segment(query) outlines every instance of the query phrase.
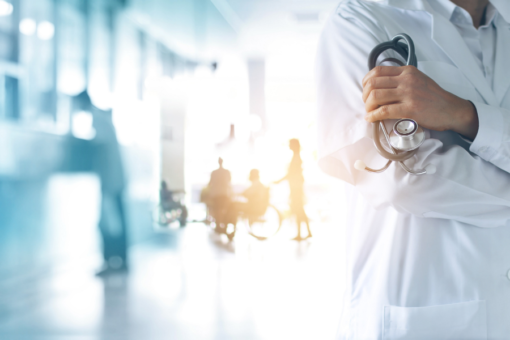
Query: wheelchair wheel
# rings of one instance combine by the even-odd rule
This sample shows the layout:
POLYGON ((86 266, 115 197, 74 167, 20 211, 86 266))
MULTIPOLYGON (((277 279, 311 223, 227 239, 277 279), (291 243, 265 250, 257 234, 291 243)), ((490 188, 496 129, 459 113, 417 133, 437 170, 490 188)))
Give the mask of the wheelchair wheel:
POLYGON ((168 210, 164 209, 160 204, 153 210, 153 221, 161 226, 168 226, 174 222, 179 221, 181 226, 185 225, 185 219, 183 219, 183 212, 181 208, 176 208, 168 210))
POLYGON ((273 206, 269 205, 267 209, 263 215, 259 216, 247 216, 248 222, 248 233, 259 240, 265 240, 276 234, 280 230, 282 223, 282 216, 280 212, 273 206))

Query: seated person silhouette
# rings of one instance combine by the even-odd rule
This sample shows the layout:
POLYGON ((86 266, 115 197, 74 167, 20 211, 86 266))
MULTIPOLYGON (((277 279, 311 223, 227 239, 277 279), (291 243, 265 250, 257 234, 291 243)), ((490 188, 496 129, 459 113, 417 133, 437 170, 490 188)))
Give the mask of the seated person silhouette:
POLYGON ((259 170, 253 168, 250 172, 249 179, 252 185, 241 194, 247 199, 247 202, 243 208, 243 213, 253 216, 260 216, 264 214, 269 204, 269 188, 263 185, 260 180, 259 170))
MULTIPOLYGON (((179 200, 174 200, 174 195, 175 191, 170 190, 167 185, 166 181, 162 180, 160 190, 160 204, 164 212, 169 212, 173 210, 180 209, 179 223, 183 228, 187 223, 188 212, 186 206, 182 204, 179 200)), ((183 191, 176 191, 179 192, 183 191)))
POLYGON ((162 180, 161 182, 160 191, 160 203, 162 207, 165 211, 168 211, 180 207, 180 204, 174 200, 172 191, 168 189, 168 185, 167 185, 166 181, 162 180))
POLYGON ((228 219, 229 223, 235 223, 237 216, 241 213, 251 220, 255 220, 265 214, 266 211, 269 205, 269 188, 263 185, 260 180, 259 170, 253 168, 250 172, 249 179, 251 182, 251 186, 242 193, 242 196, 246 198, 247 202, 234 202, 231 207, 228 219))

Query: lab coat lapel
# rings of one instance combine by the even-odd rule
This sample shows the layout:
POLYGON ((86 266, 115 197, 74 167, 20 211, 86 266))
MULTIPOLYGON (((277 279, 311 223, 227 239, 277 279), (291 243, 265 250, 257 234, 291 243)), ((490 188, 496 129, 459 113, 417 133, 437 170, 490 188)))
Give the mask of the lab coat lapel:
POLYGON ((499 106, 499 102, 487 81, 482 71, 477 64, 471 52, 457 30, 451 22, 430 9, 429 11, 433 17, 432 30, 432 38, 450 58, 459 69, 460 69, 489 105, 499 106))
POLYGON ((510 24, 510 1, 506 0, 492 0, 490 1, 493 5, 503 17, 506 22, 510 24))
POLYGON ((510 25, 504 21, 502 17, 498 15, 496 19, 497 35, 497 41, 494 76, 494 88, 498 103, 498 107, 504 98, 510 86, 510 68, 509 64, 510 54, 510 25))
MULTIPOLYGON (((389 6, 395 7, 407 10, 425 10, 424 4, 424 0, 386 0, 389 6)), ((506 1, 508 0, 503 0, 506 1)))

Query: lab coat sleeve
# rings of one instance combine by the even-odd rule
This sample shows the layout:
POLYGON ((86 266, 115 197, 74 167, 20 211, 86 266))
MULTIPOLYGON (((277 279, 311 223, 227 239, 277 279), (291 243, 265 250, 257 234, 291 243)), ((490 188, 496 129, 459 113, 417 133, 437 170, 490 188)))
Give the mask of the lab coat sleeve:
POLYGON ((485 160, 492 163, 505 171, 510 173, 510 110, 499 107, 492 106, 478 102, 473 102, 477 110, 479 121, 479 129, 477 135, 470 148, 470 151, 478 155, 485 160))
POLYGON ((375 209, 391 206, 400 212, 424 217, 449 219, 483 228, 503 226, 510 220, 510 174, 457 145, 447 147, 438 139, 427 139, 414 158, 406 161, 407 166, 417 169, 432 164, 438 168, 434 175, 417 176, 408 174, 394 162, 385 172, 379 174, 355 170, 354 163, 360 158, 373 168, 381 168, 386 162, 375 152, 370 127, 363 118, 366 113, 362 99, 362 79, 368 71, 367 62, 368 54, 375 45, 391 38, 361 2, 345 1, 327 22, 319 43, 317 59, 319 166, 326 172, 356 186, 358 190, 375 209))

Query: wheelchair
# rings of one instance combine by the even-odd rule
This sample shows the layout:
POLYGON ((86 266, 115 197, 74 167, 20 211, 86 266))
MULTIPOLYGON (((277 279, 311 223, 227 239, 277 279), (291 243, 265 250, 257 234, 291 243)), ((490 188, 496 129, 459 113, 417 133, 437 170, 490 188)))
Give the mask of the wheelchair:
POLYGON ((170 205, 166 204, 163 204, 160 202, 154 211, 153 216, 153 221, 161 226, 168 226, 178 221, 180 227, 185 227, 187 222, 188 212, 186 206, 179 203, 170 205))
POLYGON ((249 235, 259 240, 266 240, 276 234, 281 229, 283 217, 279 210, 274 206, 270 204, 261 209, 253 208, 247 203, 233 201, 221 209, 208 206, 208 218, 215 232, 221 234, 225 234, 230 241, 234 239, 240 221, 245 226, 249 235))

